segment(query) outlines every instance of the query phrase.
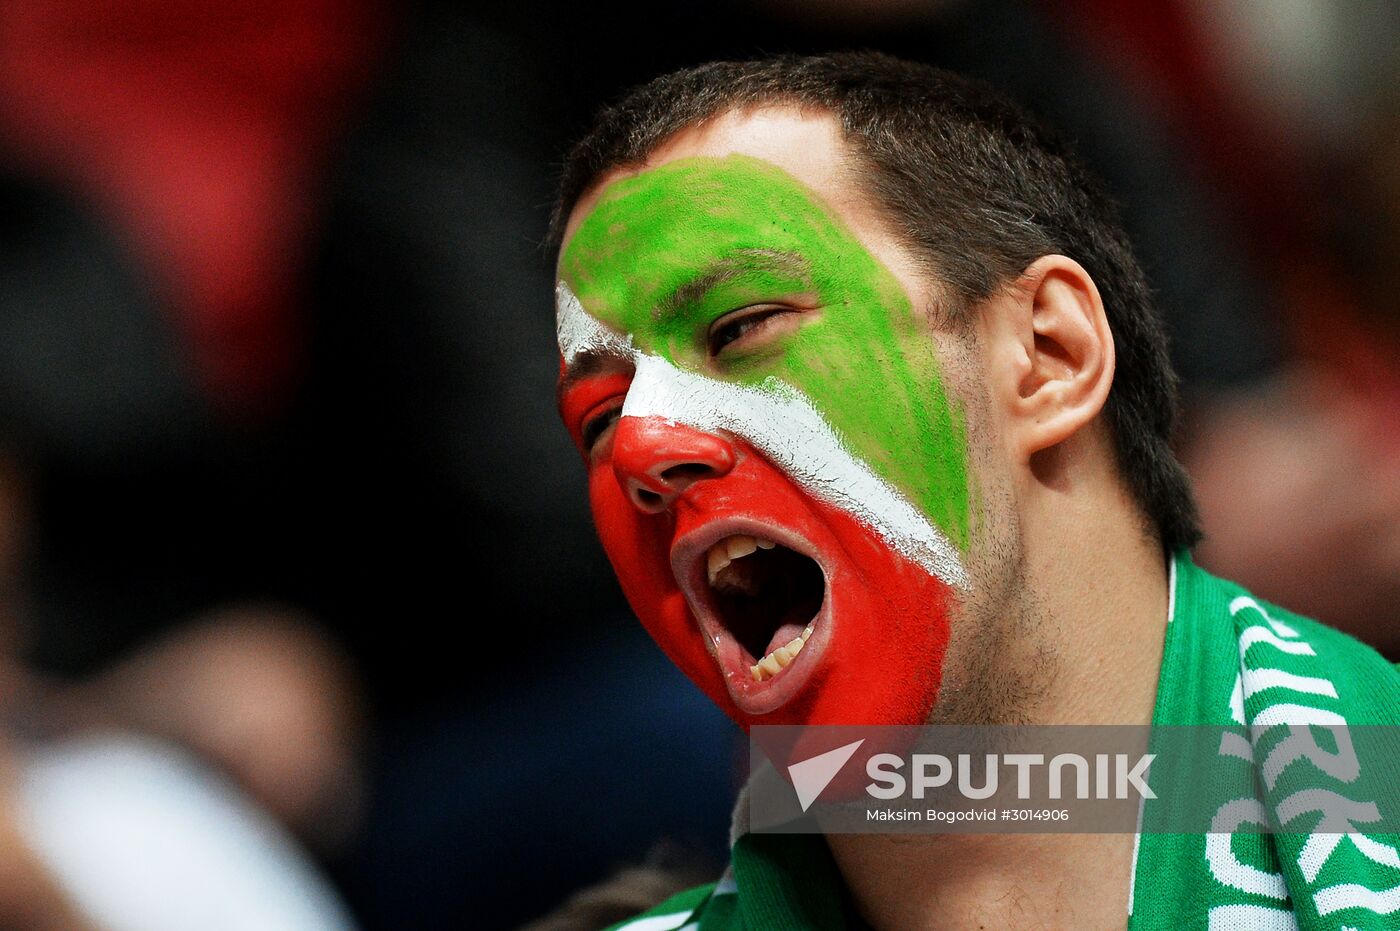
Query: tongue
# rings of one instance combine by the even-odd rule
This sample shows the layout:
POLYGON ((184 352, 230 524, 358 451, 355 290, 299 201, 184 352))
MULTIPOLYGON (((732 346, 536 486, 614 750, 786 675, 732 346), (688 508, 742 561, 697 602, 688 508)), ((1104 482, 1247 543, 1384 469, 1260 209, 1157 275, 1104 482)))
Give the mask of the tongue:
POLYGON ((784 623, 775 631, 765 651, 764 656, 787 644, 802 634, 806 625, 795 623, 784 623))

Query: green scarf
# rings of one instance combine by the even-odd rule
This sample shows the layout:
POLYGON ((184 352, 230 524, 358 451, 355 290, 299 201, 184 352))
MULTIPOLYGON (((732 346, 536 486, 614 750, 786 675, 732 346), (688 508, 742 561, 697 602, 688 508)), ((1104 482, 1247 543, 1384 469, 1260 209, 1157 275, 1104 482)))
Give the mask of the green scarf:
MULTIPOLYGON (((1320 830, 1316 817, 1290 800, 1289 781, 1311 764, 1305 759, 1267 779, 1260 775, 1261 757, 1278 742, 1257 740, 1221 754, 1218 772, 1203 775, 1220 798, 1223 823, 1271 815, 1296 833, 1141 834, 1138 838, 1126 923, 1130 931, 1200 929, 1214 931, 1312 931, 1400 927, 1400 836, 1320 830)), ((1286 727, 1265 728, 1275 722, 1400 726, 1400 671, 1370 648, 1339 632, 1255 599, 1240 587, 1207 574, 1182 553, 1173 564, 1172 602, 1153 722, 1157 725, 1247 725, 1268 736, 1287 736, 1286 727)), ((823 838, 815 835, 743 834, 734 842, 730 869, 719 882, 689 891, 616 928, 628 931, 717 931, 721 929, 840 929, 860 927, 823 838)), ((1359 768, 1400 780, 1400 750, 1392 737, 1389 752, 1378 752, 1376 740, 1357 747, 1359 768)), ((1338 772, 1338 794, 1347 795, 1349 772, 1338 772)), ((1149 800, 1143 823, 1154 821, 1149 800)))

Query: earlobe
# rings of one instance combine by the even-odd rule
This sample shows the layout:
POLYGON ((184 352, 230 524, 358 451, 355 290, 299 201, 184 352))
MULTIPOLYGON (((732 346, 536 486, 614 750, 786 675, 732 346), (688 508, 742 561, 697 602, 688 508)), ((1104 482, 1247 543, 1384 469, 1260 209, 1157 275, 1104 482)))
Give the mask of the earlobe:
POLYGON ((1112 380, 1115 362, 1113 339, 1097 287, 1085 269, 1075 261, 1062 255, 1047 255, 1028 266, 1016 285, 1022 346, 1025 353, 1015 402, 1014 432, 1019 453, 1027 458, 1069 439, 1096 418, 1105 403, 1112 380))

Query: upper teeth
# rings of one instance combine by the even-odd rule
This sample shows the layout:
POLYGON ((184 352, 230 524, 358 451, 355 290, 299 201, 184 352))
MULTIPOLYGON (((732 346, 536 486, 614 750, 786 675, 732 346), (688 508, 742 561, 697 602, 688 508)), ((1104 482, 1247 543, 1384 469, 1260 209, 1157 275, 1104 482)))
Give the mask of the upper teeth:
POLYGON ((772 549, 776 544, 770 541, 743 534, 736 534, 721 540, 710 548, 707 555, 709 583, 715 585, 722 571, 733 562, 751 554, 758 549, 772 549))

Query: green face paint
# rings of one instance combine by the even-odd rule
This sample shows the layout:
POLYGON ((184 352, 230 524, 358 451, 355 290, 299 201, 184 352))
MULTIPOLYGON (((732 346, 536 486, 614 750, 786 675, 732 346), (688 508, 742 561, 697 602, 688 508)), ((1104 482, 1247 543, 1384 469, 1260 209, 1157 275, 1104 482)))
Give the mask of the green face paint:
POLYGON ((592 318, 631 337, 638 352, 663 358, 676 368, 756 390, 796 389, 823 416, 850 453, 905 496, 962 551, 967 549, 970 530, 970 491, 964 418, 943 384, 933 336, 896 278, 805 185, 770 163, 745 155, 680 159, 611 184, 574 233, 560 261, 560 274, 592 318), (797 325, 749 350, 738 345, 714 356, 708 336, 713 323, 730 312, 754 305, 789 304, 800 295, 806 305, 797 325))

